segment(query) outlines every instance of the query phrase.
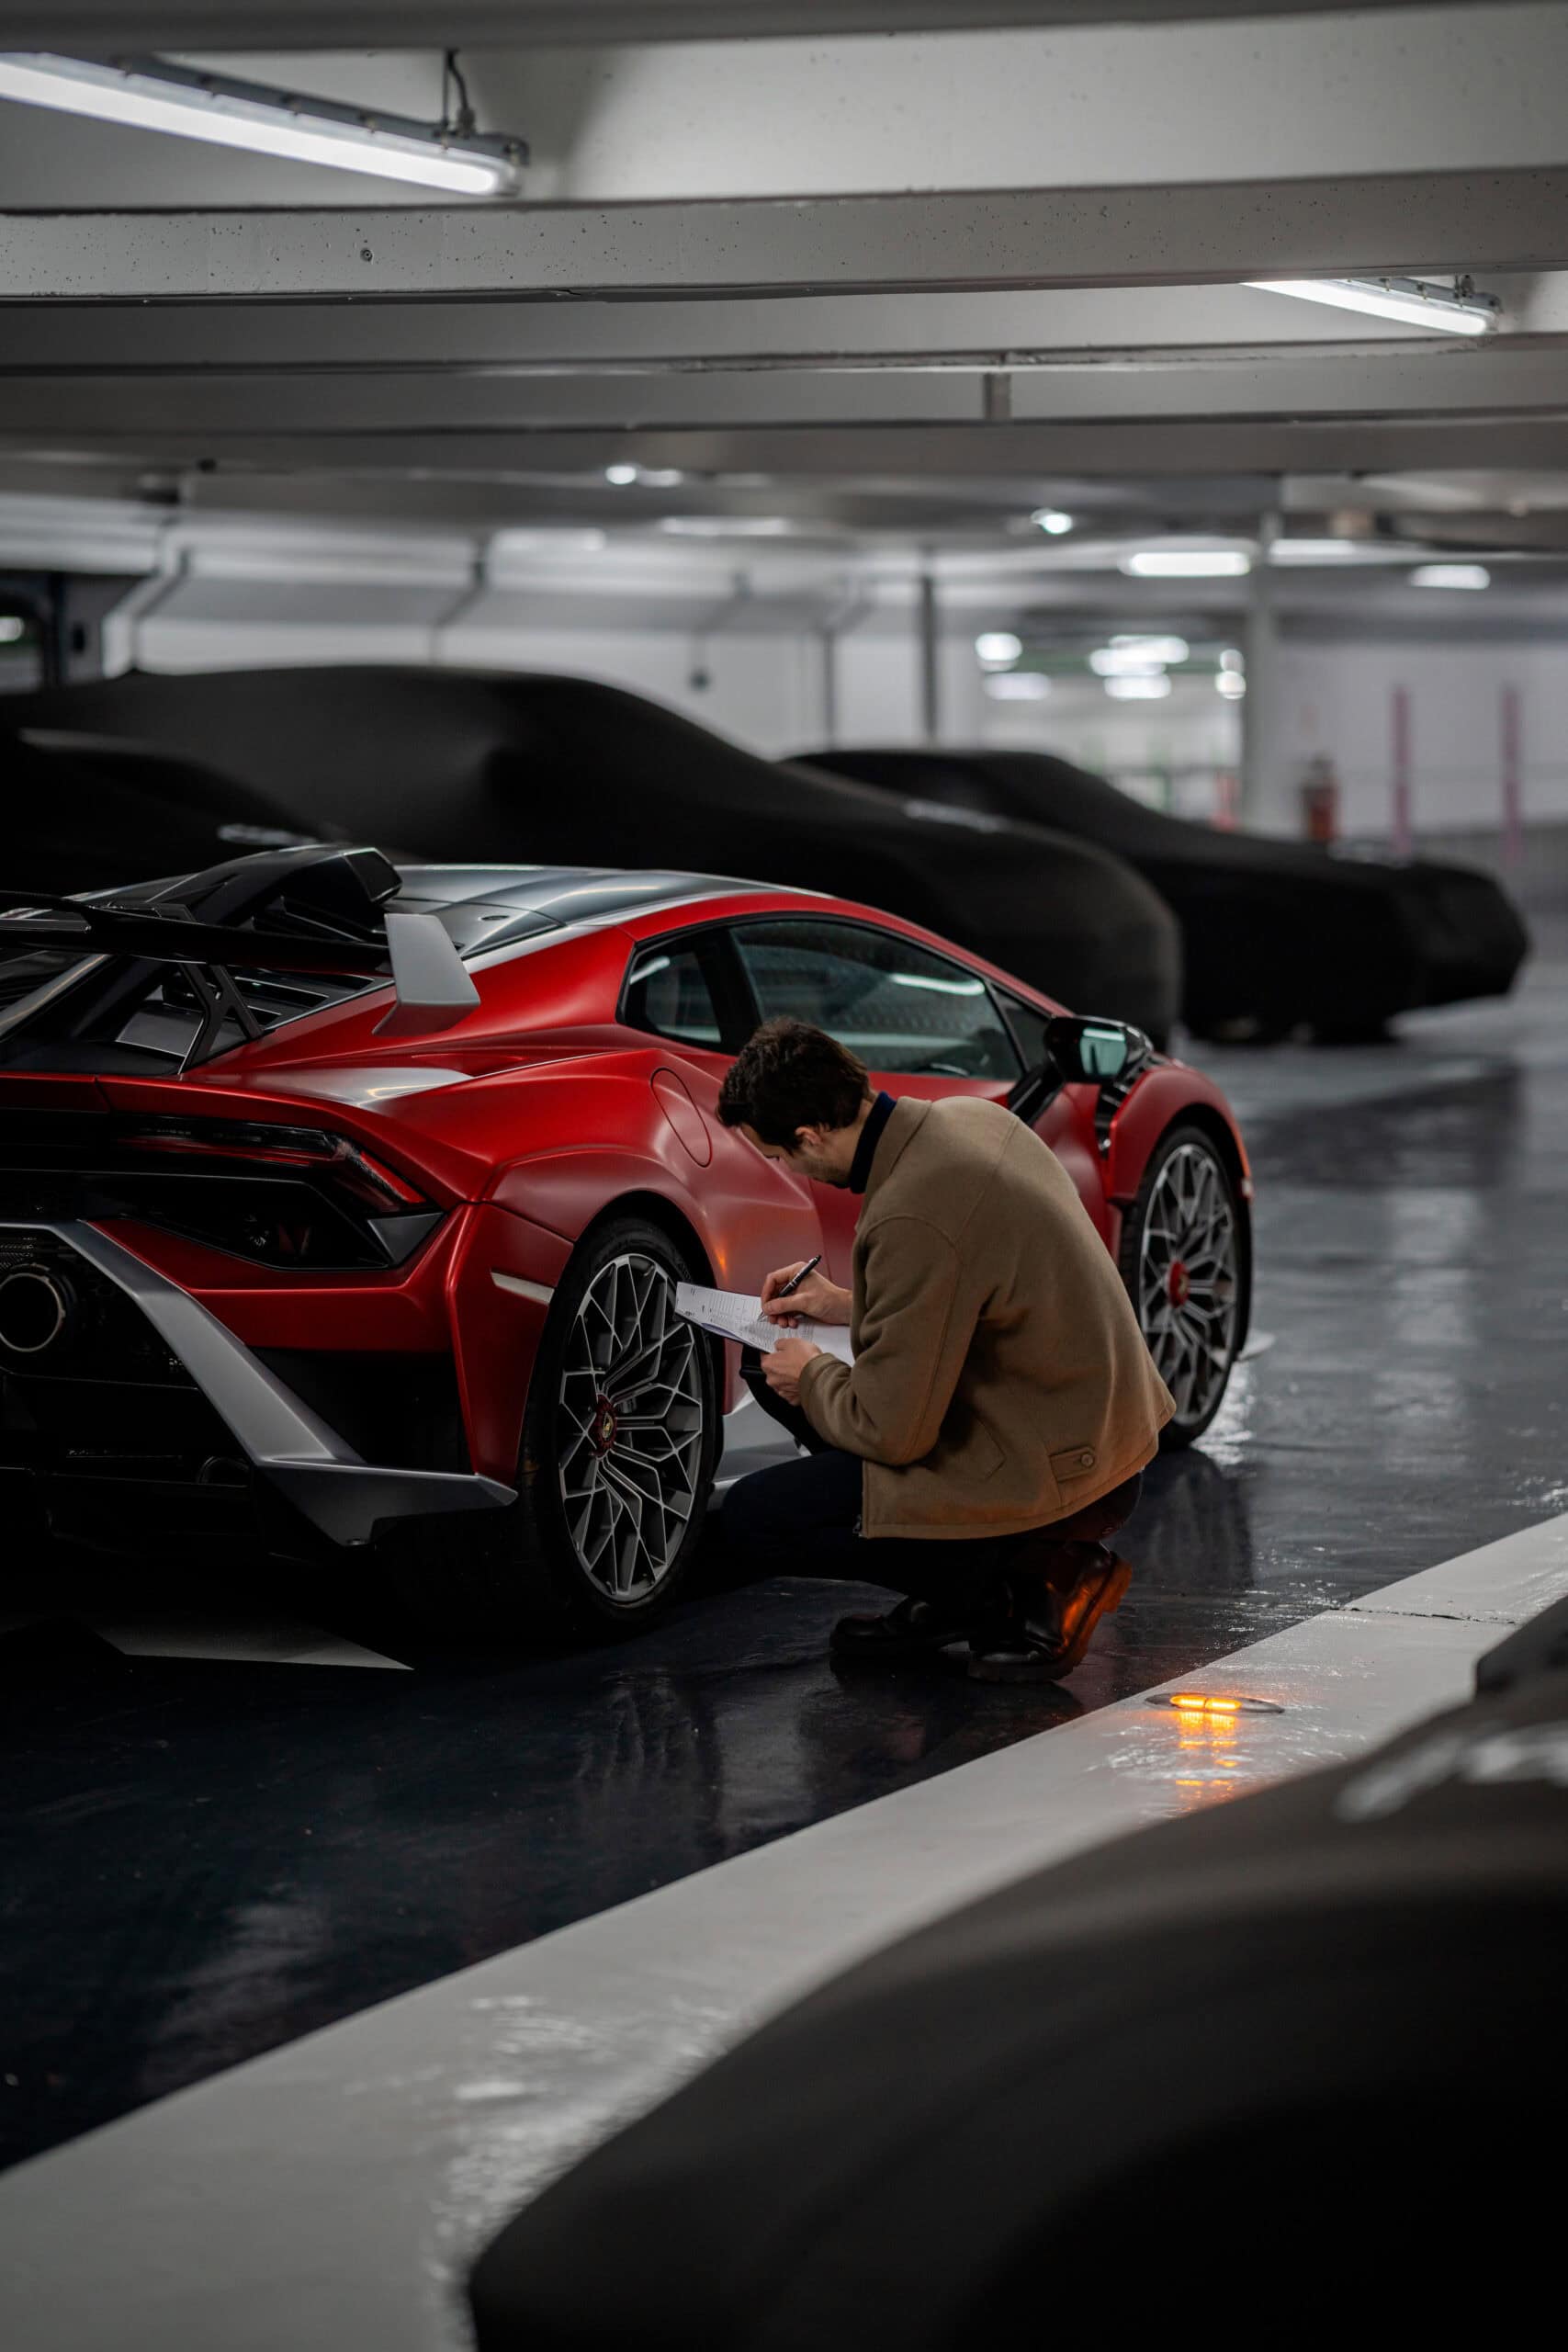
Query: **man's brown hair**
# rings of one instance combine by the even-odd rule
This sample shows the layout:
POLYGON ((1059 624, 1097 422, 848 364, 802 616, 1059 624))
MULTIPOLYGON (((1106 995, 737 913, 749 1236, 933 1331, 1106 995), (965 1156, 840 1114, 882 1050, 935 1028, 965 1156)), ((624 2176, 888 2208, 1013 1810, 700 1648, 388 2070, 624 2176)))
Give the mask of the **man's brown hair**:
POLYGON ((800 1126, 818 1125, 833 1130, 852 1125, 870 1091, 865 1068, 854 1054, 823 1031, 795 1019, 783 1016, 769 1020, 755 1032, 725 1077, 718 1105, 720 1120, 728 1126, 750 1125, 761 1141, 793 1151, 800 1126))

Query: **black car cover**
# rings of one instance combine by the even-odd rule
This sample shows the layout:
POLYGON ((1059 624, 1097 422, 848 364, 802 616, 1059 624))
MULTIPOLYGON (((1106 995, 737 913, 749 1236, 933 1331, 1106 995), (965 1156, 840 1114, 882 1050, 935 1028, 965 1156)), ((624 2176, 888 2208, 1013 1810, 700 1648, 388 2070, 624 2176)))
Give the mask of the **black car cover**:
POLYGON ((1528 950, 1528 935, 1517 910, 1492 877, 1461 865, 1421 859, 1401 862, 1346 857, 1312 845, 1216 830, 1147 808, 1102 779, 1054 756, 1029 751, 835 749, 803 755, 813 763, 893 793, 1050 826, 1127 860, 1168 902, 1182 925, 1186 964, 1185 1018, 1201 1035, 1245 1023, 1272 1033, 1307 1023, 1330 1034, 1373 1033, 1393 1015, 1416 1007, 1507 992, 1528 950))
POLYGON ((1483 2279, 1497 2332, 1508 2334, 1509 2272, 1546 2271, 1560 2231, 1568 1927, 1568 1652, 1559 1638, 1520 1645, 1489 1693, 1344 1766, 1135 1834, 1011 1885, 877 1954, 784 2014, 547 2190, 481 2256, 470 2289, 480 2352, 968 2352, 1075 2317, 1154 2335, 1281 2333, 1309 2318, 1355 2333, 1374 2312, 1451 2322, 1467 2290, 1483 2279))
POLYGON ((986 812, 913 805, 819 771, 783 768, 640 696, 581 678, 400 667, 322 668, 169 676, 132 674, 17 698, 18 720, 145 739, 221 769, 254 791, 275 795, 361 840, 400 842, 431 859, 679 866, 820 889, 889 909, 984 955, 1075 1009, 1122 1018, 1164 1041, 1179 1005, 1179 936, 1160 898, 1122 862, 1096 847, 986 812))
MULTIPOLYGON (((0 882, 6 888, 33 888, 60 894, 116 888, 159 875, 201 871, 245 850, 288 845, 319 837, 308 820, 264 791, 164 752, 114 739, 39 729, 0 734, 0 783, 5 812, 0 882)), ((5 718, 15 721, 17 706, 13 702, 5 718)))

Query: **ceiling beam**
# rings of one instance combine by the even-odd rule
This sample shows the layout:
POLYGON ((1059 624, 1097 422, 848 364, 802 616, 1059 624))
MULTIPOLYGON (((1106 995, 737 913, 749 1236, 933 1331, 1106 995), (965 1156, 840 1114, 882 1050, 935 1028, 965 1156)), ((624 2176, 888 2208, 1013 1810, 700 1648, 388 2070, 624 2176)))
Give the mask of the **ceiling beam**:
MULTIPOLYGON (((7 336, 0 311, 0 379, 32 375, 125 377, 335 371, 525 374, 633 369, 953 364, 989 368, 1043 364, 1089 353, 1108 360, 1219 349, 1279 356, 1303 346, 1354 353, 1409 344, 1417 331, 1391 322, 1356 318, 1237 285, 978 292, 880 294, 728 300, 400 303, 101 303, 33 306, 19 331, 7 336)), ((1511 311, 1515 299, 1533 304, 1532 324, 1568 331, 1568 277, 1489 281, 1511 311), (1543 287, 1562 288, 1549 318, 1543 287)))
POLYGON ((1205 355, 1198 359, 1146 359, 1117 367, 1064 363, 1005 373, 952 367, 726 369, 505 376, 481 371, 356 372, 0 377, 0 433, 34 435, 47 448, 64 435, 117 445, 141 435, 183 434, 194 452, 240 433, 364 435, 426 432, 486 435, 520 429, 704 429, 717 426, 977 423, 997 415, 996 385, 1008 388, 1003 413, 1015 423, 1109 424, 1187 419, 1240 423, 1334 416, 1432 417, 1568 411, 1568 339, 1472 345, 1454 342, 1362 355, 1205 355))
MULTIPOLYGON (((6 46, 108 52, 126 48, 299 51, 451 45, 581 44, 1097 24, 1108 17, 1133 22, 1343 12, 1361 7, 1364 0, 0 0, 0 37, 6 46)), ((1431 6, 1431 0, 1380 0, 1382 7, 1431 6)))
POLYGON ((1481 174, 1441 171, 1344 179, 728 203, 299 211, 10 214, 0 246, 0 301, 337 299, 440 301, 461 298, 718 296, 1175 284, 1463 266, 1480 272, 1548 270, 1565 257, 1568 167, 1481 174))
MULTIPOLYGON (((588 206, 970 193, 1023 189, 1187 186, 1213 175, 1235 184, 1238 204, 1252 182, 1337 183, 1373 175, 1486 174, 1568 165, 1561 92, 1568 83, 1568 12, 1558 0, 1495 0, 1484 8, 1420 7, 1201 23, 1086 22, 1062 28, 964 29, 890 38, 839 37, 814 20, 810 37, 756 45, 729 40, 556 50, 477 48, 465 66, 479 120, 529 139, 528 201, 588 206)), ((0 211, 205 210, 243 206, 393 208, 406 189, 11 104, 0 109, 0 211)), ((264 58, 250 69, 358 108, 430 115, 440 107, 440 51, 377 46, 377 51, 264 58)))
MULTIPOLYGON (((1568 468, 1568 415, 1537 416, 1512 411, 1475 418, 1334 417, 1281 420, 1144 419, 1089 423, 772 424, 646 429, 412 432, 274 435, 257 431, 222 436, 141 431, 112 446, 112 455, 152 468, 228 467, 367 480, 425 473, 472 481, 596 473, 614 459, 708 475, 773 475, 917 485, 926 479, 1011 481, 1022 505, 1039 503, 1032 484, 1066 474, 1121 476, 1331 473, 1435 469, 1568 468)), ((0 433, 0 449, 13 455, 111 454, 106 436, 56 433, 42 448, 38 433, 0 433)))

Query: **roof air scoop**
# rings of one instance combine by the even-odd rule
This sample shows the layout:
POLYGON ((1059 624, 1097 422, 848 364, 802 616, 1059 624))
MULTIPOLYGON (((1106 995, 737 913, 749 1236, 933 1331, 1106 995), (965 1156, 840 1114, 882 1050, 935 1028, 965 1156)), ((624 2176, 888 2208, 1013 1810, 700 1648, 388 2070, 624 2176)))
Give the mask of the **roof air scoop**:
POLYGON ((396 1037, 429 1035, 454 1027, 480 1002, 479 994, 446 928, 434 913, 398 912, 389 910, 384 919, 397 998, 395 1007, 377 1024, 376 1035, 396 1037))

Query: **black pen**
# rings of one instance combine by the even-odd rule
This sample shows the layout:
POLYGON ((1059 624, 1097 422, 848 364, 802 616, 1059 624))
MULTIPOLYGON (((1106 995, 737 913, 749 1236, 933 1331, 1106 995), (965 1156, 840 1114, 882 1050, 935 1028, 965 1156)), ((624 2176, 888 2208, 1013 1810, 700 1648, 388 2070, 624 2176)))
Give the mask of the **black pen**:
POLYGON ((774 1300, 790 1296, 804 1281, 822 1261, 822 1253, 818 1253, 802 1266, 795 1275, 773 1295, 774 1300))

